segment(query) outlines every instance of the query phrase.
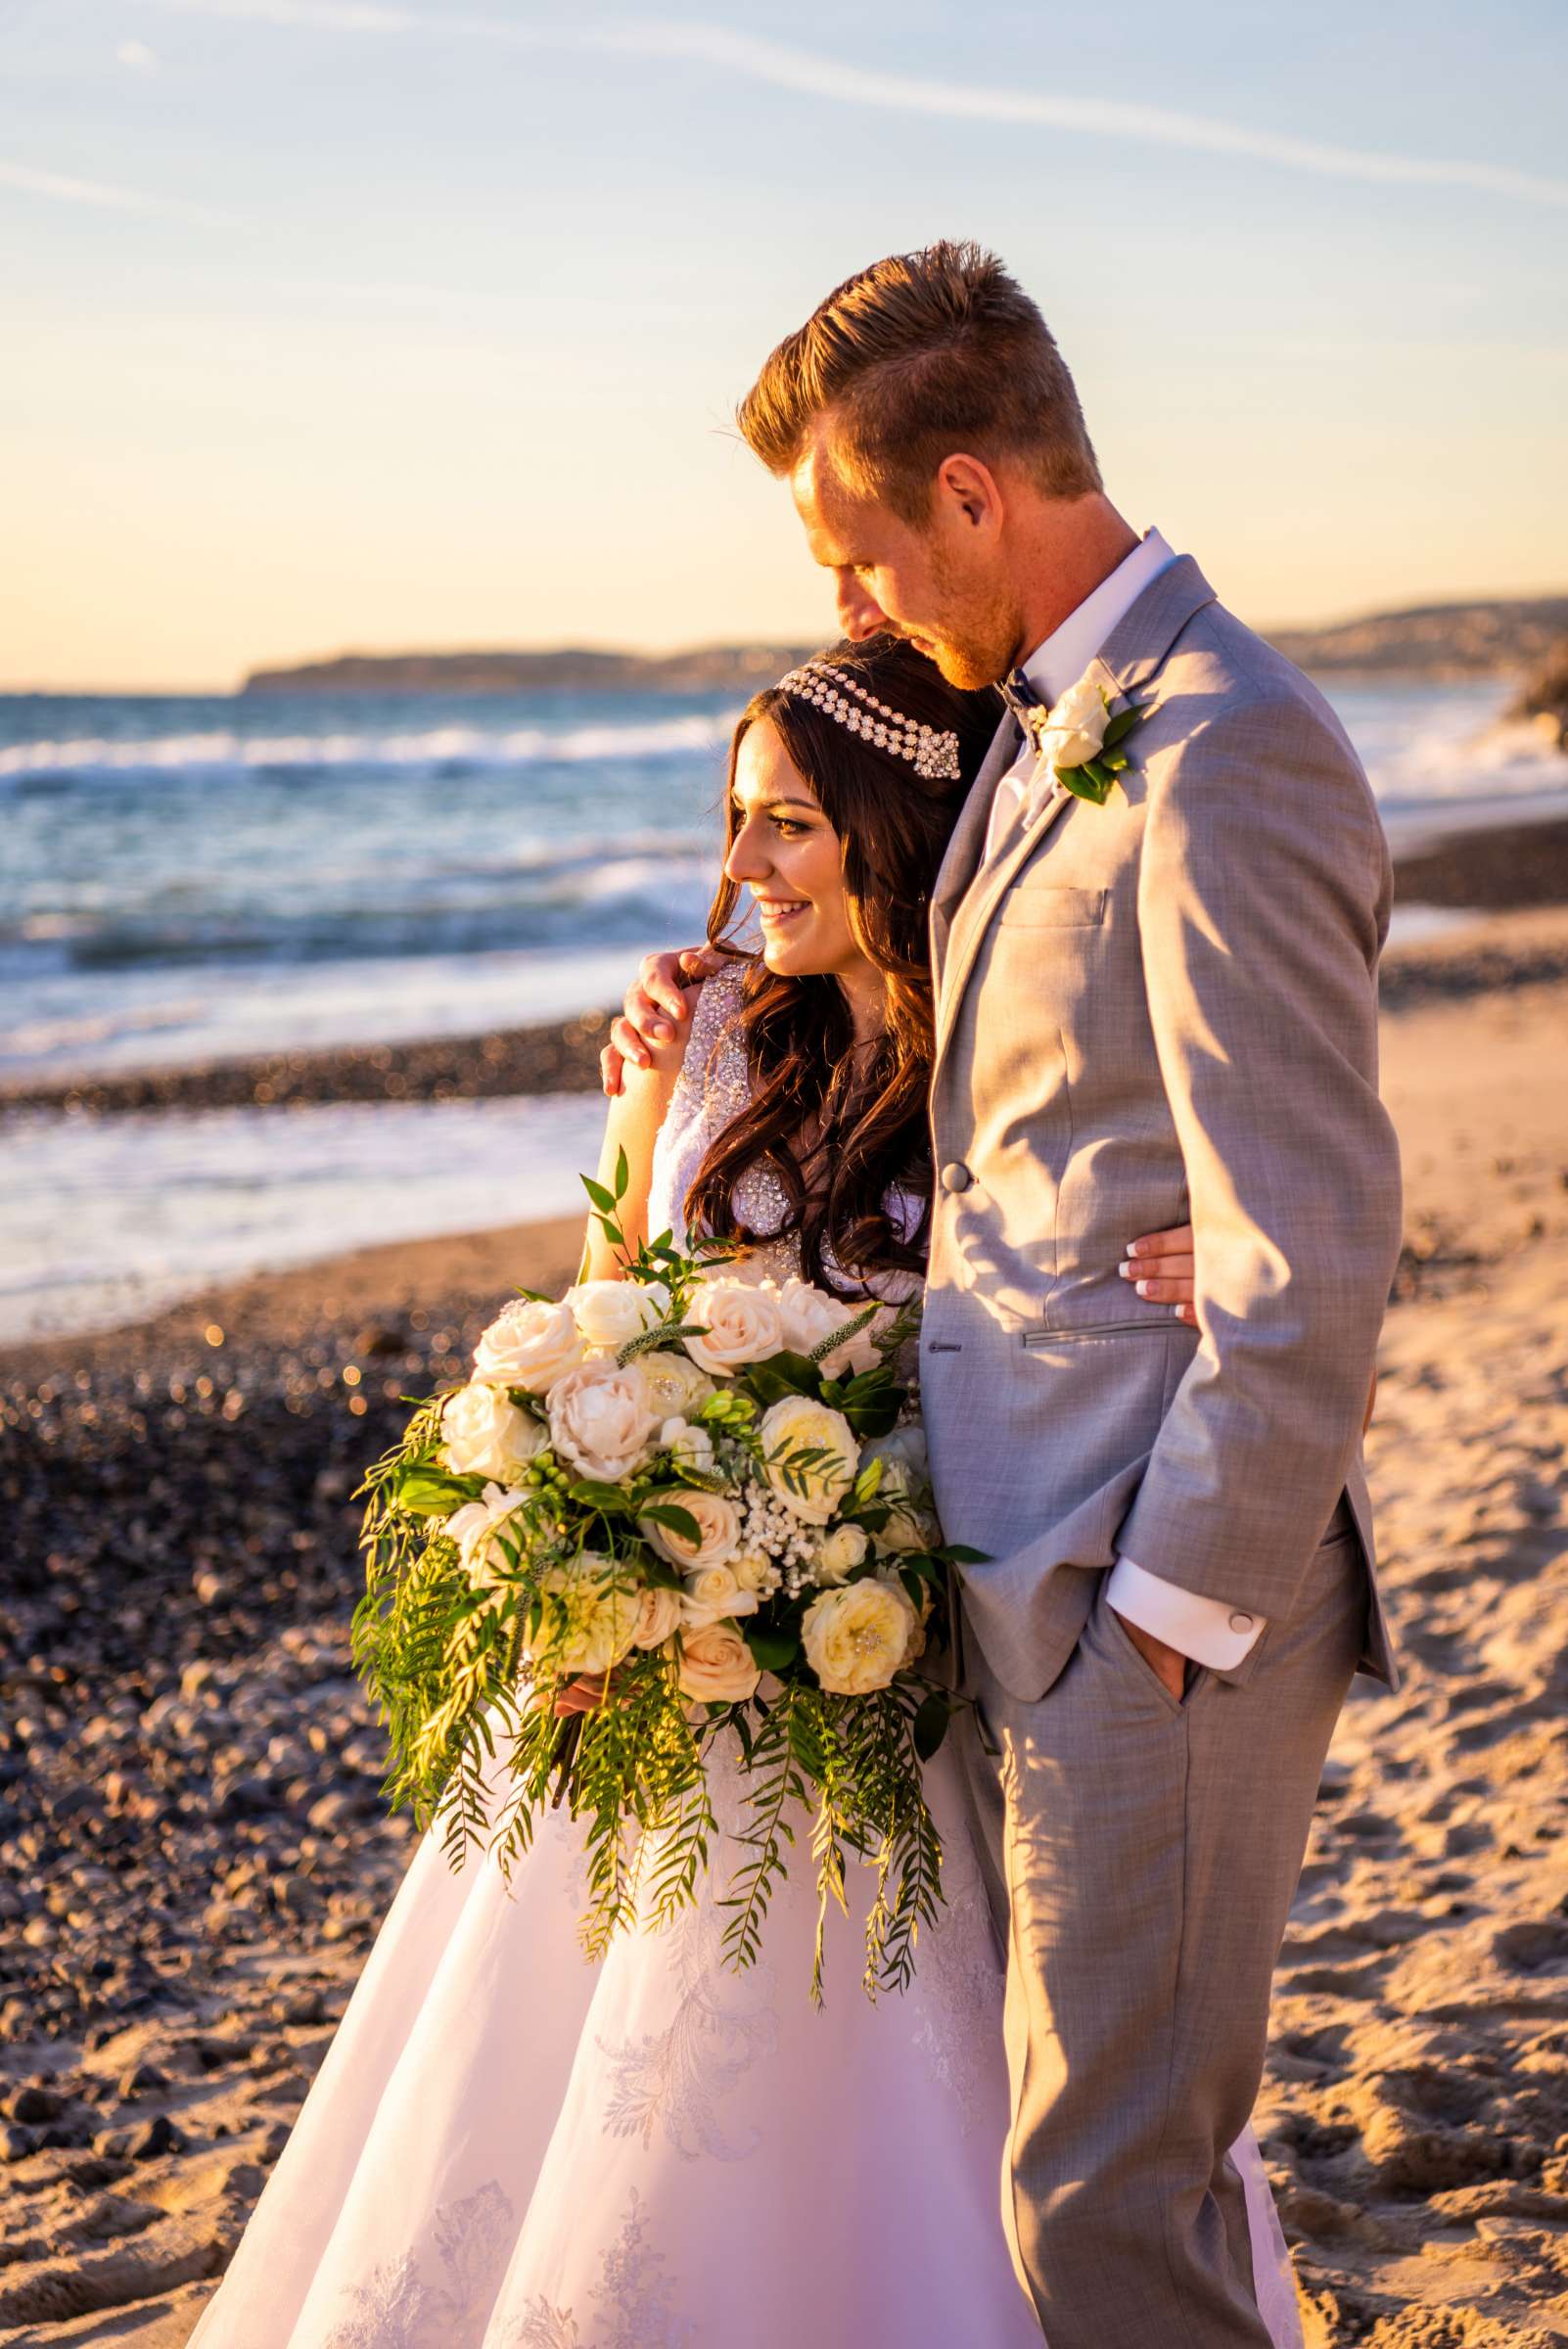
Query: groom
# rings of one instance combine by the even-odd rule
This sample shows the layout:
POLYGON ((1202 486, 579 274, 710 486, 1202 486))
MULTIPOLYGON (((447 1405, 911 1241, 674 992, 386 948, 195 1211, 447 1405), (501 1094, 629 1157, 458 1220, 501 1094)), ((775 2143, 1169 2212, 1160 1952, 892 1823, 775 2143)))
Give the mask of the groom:
POLYGON ((1222 607, 1194 562, 1131 530, 1106 497, 1072 380, 1038 308, 991 254, 948 243, 880 262, 841 287, 772 353, 739 414, 749 445, 789 485, 814 559, 834 575, 847 629, 906 634, 958 685, 1000 684, 1010 708, 954 836, 931 907, 938 1008, 932 1113, 938 1181, 921 1379, 937 1498, 948 1538, 987 1554, 964 1578, 968 1683, 984 1729, 968 1758, 1006 1952, 1012 2118, 1002 2205, 1016 2265, 1052 2349, 1265 2349, 1244 2197, 1226 2151, 1246 2126, 1262 2073, 1270 1985, 1331 1729, 1358 1664, 1392 1681, 1359 1450, 1362 1408, 1402 1228, 1397 1145, 1376 1091, 1376 966, 1390 909, 1390 860, 1365 777, 1336 718, 1310 683, 1222 607), (1113 1271, 1124 1233, 1194 1223, 1199 1330, 1138 1313, 1113 1271), (1136 711, 1109 796, 1093 759, 1106 706, 1136 711))

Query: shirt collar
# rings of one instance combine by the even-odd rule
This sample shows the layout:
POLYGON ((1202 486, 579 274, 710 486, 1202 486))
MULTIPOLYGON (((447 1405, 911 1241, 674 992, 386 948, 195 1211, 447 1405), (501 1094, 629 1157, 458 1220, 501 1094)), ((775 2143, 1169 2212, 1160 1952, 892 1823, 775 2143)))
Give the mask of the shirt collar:
POLYGON ((1159 575, 1177 558, 1158 530, 1151 529, 1114 571, 1108 575, 1022 665, 1031 685, 1047 705, 1055 701, 1083 676, 1125 614, 1159 575))

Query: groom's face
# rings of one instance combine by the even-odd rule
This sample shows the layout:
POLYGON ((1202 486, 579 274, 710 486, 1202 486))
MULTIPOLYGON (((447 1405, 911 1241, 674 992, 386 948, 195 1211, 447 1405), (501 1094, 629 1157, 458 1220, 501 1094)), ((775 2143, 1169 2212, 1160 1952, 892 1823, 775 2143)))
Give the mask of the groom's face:
POLYGON ((825 439, 817 438, 807 448, 791 478, 791 489, 814 560, 833 575, 840 622, 846 635, 856 641, 885 630, 909 639, 956 686, 974 690, 1004 676, 1015 658, 1019 621, 1000 576, 992 538, 976 528, 959 503, 935 490, 929 524, 919 528, 846 482, 835 466, 825 439))

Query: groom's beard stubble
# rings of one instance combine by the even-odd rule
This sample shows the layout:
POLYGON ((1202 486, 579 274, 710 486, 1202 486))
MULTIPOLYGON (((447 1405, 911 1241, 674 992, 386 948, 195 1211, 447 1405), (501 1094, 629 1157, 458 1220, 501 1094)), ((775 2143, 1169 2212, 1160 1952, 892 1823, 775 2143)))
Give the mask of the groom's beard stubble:
POLYGON ((951 567, 940 550, 932 549, 931 587, 937 615, 927 627, 901 621, 893 623, 893 631, 910 641, 936 665, 946 683, 960 690, 977 691, 999 682, 1034 647, 1017 645, 1021 619, 1010 598, 963 589, 955 579, 951 567))

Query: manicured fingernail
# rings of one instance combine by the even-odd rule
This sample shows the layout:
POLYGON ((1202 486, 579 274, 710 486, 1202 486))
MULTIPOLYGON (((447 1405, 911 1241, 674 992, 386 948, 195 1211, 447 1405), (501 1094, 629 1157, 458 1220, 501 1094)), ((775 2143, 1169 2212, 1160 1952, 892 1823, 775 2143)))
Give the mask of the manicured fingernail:
POLYGON ((1135 1267, 1130 1261, 1124 1261, 1119 1265, 1118 1269, 1119 1276, 1126 1280, 1130 1280, 1134 1277, 1135 1267))
POLYGON ((1143 1252, 1144 1242, 1139 1238, 1128 1244, 1128 1253, 1130 1257, 1135 1257, 1143 1252))
POLYGON ((1136 1291, 1139 1296, 1146 1299, 1150 1297, 1154 1283, 1147 1279, 1139 1279, 1136 1283, 1136 1291))
POLYGON ((1178 1320, 1186 1321, 1191 1317, 1188 1309, 1182 1306, 1178 1306, 1173 1309, 1174 1314, 1178 1320))

